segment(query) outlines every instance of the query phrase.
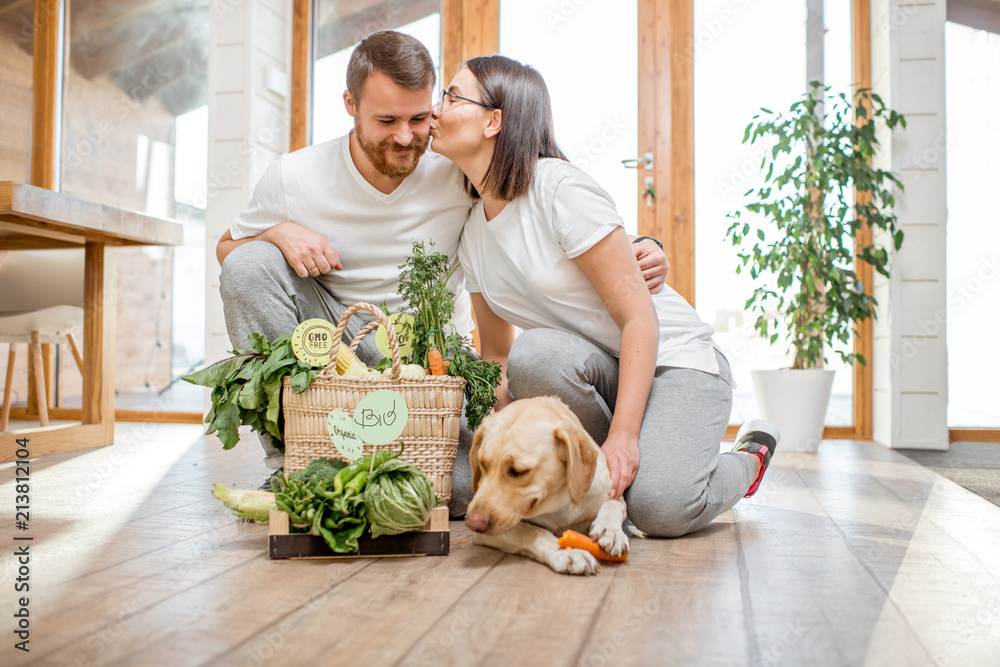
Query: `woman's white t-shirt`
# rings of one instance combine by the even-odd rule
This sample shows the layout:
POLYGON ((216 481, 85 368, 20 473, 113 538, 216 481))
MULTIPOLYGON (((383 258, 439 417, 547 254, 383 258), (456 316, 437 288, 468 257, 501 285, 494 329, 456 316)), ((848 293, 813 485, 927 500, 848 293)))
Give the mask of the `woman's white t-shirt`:
MULTIPOLYGON (((581 336, 617 357, 620 353, 621 333, 587 276, 573 260, 623 224, 609 195, 586 173, 564 160, 544 159, 538 161, 529 193, 510 202, 494 219, 487 222, 481 200, 474 206, 466 222, 459 248, 459 258, 465 270, 467 290, 481 294, 494 313, 521 329, 552 328, 581 336)), ((659 318, 660 334, 657 365, 695 369, 718 375, 719 367, 712 338, 715 329, 700 319, 692 307, 666 284, 652 298, 659 318)))
MULTIPOLYGON (((411 255, 413 241, 435 242, 434 250, 447 255, 454 266, 463 225, 473 202, 465 190, 461 171, 448 159, 428 151, 420 159, 416 170, 390 194, 381 193, 362 176, 350 154, 349 135, 286 154, 271 164, 255 188, 250 204, 230 228, 234 241, 256 235, 277 224, 289 220, 325 236, 340 257, 343 268, 315 278, 346 307, 363 300, 380 306, 384 299, 391 313, 405 305, 398 292, 400 267, 411 255)), ((456 310, 450 322, 464 335, 473 329, 470 300, 464 289, 463 271, 459 268, 448 283, 455 297, 456 310)), ((363 311, 358 316, 368 319, 374 317, 363 311)))

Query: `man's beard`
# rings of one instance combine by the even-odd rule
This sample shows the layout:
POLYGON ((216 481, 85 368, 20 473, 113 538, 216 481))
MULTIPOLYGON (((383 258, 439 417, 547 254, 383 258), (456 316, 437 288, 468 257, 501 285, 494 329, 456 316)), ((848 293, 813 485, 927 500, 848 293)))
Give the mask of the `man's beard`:
POLYGON ((356 123, 355 128, 360 146, 371 163, 380 174, 395 178, 405 178, 412 174, 415 170, 421 157, 427 149, 429 142, 429 137, 421 141, 415 135, 408 146, 402 146, 390 137, 377 144, 369 141, 358 123, 356 123), (399 166, 389 161, 388 152, 410 148, 411 151, 408 156, 412 160, 404 166, 399 166))

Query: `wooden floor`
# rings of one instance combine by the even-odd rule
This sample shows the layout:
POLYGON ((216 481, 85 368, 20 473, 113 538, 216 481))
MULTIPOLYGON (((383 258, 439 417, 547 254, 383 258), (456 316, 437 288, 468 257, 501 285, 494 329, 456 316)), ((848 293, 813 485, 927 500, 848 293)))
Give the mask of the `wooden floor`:
POLYGON ((865 665, 1000 665, 1000 509, 900 455, 868 442, 824 441, 818 455, 778 453, 761 492, 695 535, 673 540, 633 540, 630 560, 586 579, 557 575, 537 563, 472 545, 464 525, 452 522, 452 553, 446 557, 335 561, 269 561, 265 555, 265 526, 238 524, 209 493, 213 481, 246 486, 261 481, 260 453, 247 441, 228 453, 196 426, 119 424, 115 447, 43 458, 31 464, 29 531, 15 529, 13 467, 1 465, 0 664, 93 665, 865 665), (15 545, 30 544, 30 654, 14 650, 15 545), (33 536, 32 542, 13 542, 13 536, 33 536))

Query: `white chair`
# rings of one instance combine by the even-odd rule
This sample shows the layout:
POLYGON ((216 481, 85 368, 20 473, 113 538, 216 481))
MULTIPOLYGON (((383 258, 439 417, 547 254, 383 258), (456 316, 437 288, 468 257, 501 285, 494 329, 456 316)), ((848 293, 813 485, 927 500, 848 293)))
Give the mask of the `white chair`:
POLYGON ((29 347, 29 374, 34 377, 40 424, 48 426, 48 408, 42 359, 41 344, 67 341, 82 374, 82 358, 72 332, 83 327, 84 273, 84 251, 80 249, 59 249, 55 250, 28 250, 0 253, 0 343, 9 343, 9 351, 3 402, 0 414, 0 432, 7 431, 17 345, 25 342, 29 347))

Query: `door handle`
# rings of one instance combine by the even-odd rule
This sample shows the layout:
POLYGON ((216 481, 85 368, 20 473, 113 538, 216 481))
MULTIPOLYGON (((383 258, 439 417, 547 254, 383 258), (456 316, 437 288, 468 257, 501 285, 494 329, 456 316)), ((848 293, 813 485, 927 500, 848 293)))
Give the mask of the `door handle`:
POLYGON ((625 168, 634 168, 638 169, 641 163, 646 171, 649 171, 653 170, 654 164, 654 157, 652 152, 647 152, 642 157, 625 159, 621 160, 621 162, 625 168))

